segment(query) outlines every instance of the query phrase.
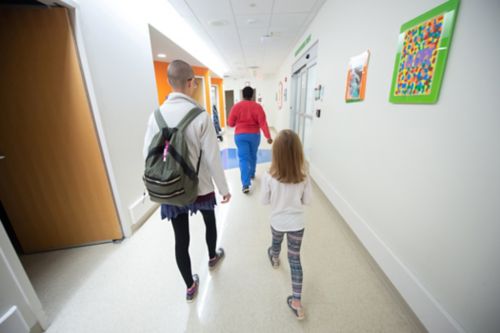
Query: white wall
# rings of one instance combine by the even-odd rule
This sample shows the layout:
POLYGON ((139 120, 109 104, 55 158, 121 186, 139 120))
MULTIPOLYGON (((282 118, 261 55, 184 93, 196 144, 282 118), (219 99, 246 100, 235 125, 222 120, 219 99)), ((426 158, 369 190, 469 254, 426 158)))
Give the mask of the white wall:
MULTIPOLYGON (((313 42, 319 40, 318 83, 325 85, 325 97, 316 106, 322 109, 322 117, 314 121, 314 149, 311 159, 313 176, 428 329, 435 332, 455 331, 482 332, 498 332, 500 328, 500 241, 500 119, 498 103, 494 97, 498 93, 500 72, 497 60, 499 54, 500 4, 498 0, 462 0, 439 100, 435 105, 394 105, 388 101, 400 25, 441 4, 443 0, 400 1, 396 0, 369 1, 357 0, 348 1, 328 0, 280 70, 278 77, 289 76, 294 58, 293 52, 308 34, 312 34, 313 42), (363 103, 344 103, 345 82, 348 59, 368 49, 372 52, 368 72, 366 99, 363 103)), ((286 110, 275 119, 278 129, 288 127, 289 116, 286 110)))
POLYGON ((37 322, 45 328, 47 324, 47 320, 32 286, 27 277, 26 273, 22 267, 2 224, 0 220, 0 313, 0 318, 13 306, 17 306, 26 324, 31 328, 37 325, 37 322))
POLYGON ((207 47, 182 21, 166 0, 151 0, 139 2, 128 0, 86 0, 79 1, 77 11, 85 48, 86 59, 94 89, 96 104, 106 141, 119 200, 118 207, 123 219, 122 224, 127 236, 131 231, 132 218, 130 212, 149 211, 151 205, 147 200, 144 205, 141 199, 144 189, 142 178, 144 164, 142 154, 143 139, 148 118, 151 112, 158 106, 153 61, 148 25, 150 24, 196 57, 215 72, 224 71, 224 66, 207 47), (138 203, 148 207, 137 207, 138 203))

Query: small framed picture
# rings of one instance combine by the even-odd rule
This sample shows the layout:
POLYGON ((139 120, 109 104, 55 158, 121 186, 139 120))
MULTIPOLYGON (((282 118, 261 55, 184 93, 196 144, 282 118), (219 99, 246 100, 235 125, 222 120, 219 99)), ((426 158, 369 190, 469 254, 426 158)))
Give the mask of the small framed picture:
POLYGON ((348 67, 347 76, 345 96, 345 102, 354 102, 363 101, 365 97, 367 74, 370 52, 367 50, 361 54, 353 57, 350 59, 348 67))

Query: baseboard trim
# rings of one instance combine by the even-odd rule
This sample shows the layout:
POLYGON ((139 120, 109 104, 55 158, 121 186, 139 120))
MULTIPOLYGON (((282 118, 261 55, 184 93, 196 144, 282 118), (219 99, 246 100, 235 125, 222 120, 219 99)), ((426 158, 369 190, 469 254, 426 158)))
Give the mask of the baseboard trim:
POLYGON ((311 176, 331 203, 335 207, 351 229, 388 278, 422 323, 429 332, 450 333, 463 333, 466 331, 447 312, 426 289, 375 232, 371 229, 369 225, 328 181, 321 171, 312 164, 310 164, 311 176))
POLYGON ((40 324, 38 322, 30 329, 30 333, 43 333, 44 331, 40 324))
POLYGON ((146 193, 136 200, 133 204, 129 206, 129 212, 131 217, 132 225, 134 226, 143 222, 150 217, 153 212, 158 208, 158 204, 151 201, 148 194, 146 193))

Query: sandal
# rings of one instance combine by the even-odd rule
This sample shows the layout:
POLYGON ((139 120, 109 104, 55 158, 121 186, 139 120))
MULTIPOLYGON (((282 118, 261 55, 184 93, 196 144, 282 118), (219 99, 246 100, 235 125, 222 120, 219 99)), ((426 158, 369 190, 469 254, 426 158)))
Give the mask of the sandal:
POLYGON ((292 297, 291 295, 287 297, 287 302, 288 306, 292 311, 299 321, 305 318, 304 312, 302 307, 297 309, 292 306, 293 295, 292 297))
POLYGON ((270 261, 273 268, 278 268, 280 264, 279 258, 277 258, 275 259, 272 255, 271 250, 272 252, 272 247, 269 247, 267 253, 268 253, 268 257, 270 261))

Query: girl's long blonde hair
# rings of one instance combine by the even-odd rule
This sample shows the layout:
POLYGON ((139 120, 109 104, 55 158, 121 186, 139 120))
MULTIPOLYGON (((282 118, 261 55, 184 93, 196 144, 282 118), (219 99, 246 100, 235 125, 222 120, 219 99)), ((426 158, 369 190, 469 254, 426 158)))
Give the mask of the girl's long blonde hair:
POLYGON ((302 182, 306 177, 305 163, 302 144, 297 134, 291 130, 281 130, 273 143, 272 152, 272 160, 270 170, 270 175, 274 178, 283 183, 292 183, 294 184, 302 182))

